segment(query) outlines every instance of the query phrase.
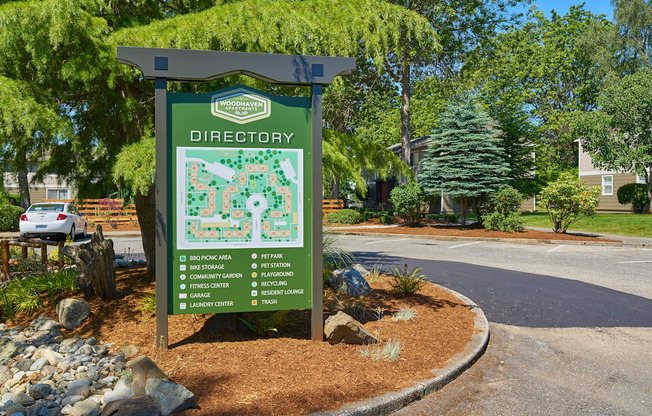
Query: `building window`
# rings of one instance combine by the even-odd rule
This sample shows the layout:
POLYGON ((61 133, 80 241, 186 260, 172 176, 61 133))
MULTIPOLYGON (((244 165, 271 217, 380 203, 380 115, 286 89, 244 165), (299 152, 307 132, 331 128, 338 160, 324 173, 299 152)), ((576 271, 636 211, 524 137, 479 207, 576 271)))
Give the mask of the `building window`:
POLYGON ((646 184, 645 177, 646 176, 641 175, 637 175, 636 178, 636 183, 641 184, 646 184))
POLYGON ((608 196, 613 195, 613 176, 611 175, 606 175, 602 176, 602 195, 604 196, 608 196))
POLYGON ((68 189, 48 189, 47 192, 47 199, 69 199, 68 193, 68 189))

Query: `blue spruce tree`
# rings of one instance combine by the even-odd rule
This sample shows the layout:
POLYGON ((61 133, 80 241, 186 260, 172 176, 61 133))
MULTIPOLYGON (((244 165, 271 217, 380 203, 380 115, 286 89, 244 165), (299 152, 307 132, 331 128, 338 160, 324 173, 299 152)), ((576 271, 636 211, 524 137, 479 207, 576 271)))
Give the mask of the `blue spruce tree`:
POLYGON ((473 100, 472 96, 466 95, 455 99, 450 103, 441 115, 439 126, 431 136, 432 141, 425 153, 419 177, 419 181, 426 192, 435 196, 443 193, 458 199, 461 207, 461 223, 465 226, 468 207, 489 194, 496 191, 509 180, 509 168, 504 159, 499 138, 492 134, 489 117, 473 100))

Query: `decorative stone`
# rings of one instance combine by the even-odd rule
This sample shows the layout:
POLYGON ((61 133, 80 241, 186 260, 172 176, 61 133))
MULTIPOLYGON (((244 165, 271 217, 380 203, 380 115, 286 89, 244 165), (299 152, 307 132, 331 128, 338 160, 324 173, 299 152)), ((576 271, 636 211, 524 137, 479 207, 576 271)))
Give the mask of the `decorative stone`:
POLYGON ((77 379, 69 383, 67 388, 66 397, 75 396, 79 395, 87 398, 90 394, 90 380, 86 378, 77 379))
POLYGON ((34 398, 29 395, 25 393, 19 393, 15 394, 12 400, 14 403, 23 405, 24 406, 30 406, 34 404, 35 402, 34 398))
POLYGON ((55 366, 65 357, 63 355, 57 352, 50 349, 46 349, 42 351, 42 357, 47 359, 50 365, 55 366))
POLYGON ((152 396, 161 409, 164 415, 168 415, 175 412, 179 412, 194 407, 195 403, 194 394, 185 387, 181 385, 165 380, 151 378, 147 380, 146 389, 146 395, 152 396))
POLYGON ((52 329, 59 328, 60 324, 55 320, 51 318, 47 317, 43 314, 32 321, 29 325, 30 328, 35 331, 51 331, 52 329))
POLYGON ((129 358, 135 356, 139 351, 139 347, 135 345, 129 345, 121 347, 118 352, 126 358, 129 358))
POLYGON ((31 367, 34 362, 34 360, 30 359, 23 359, 14 363, 13 366, 17 368, 21 371, 29 371, 31 367))
POLYGON ((15 337, 14 337, 13 341, 16 343, 24 343, 27 341, 27 337, 23 334, 19 334, 15 337))
POLYGON ((50 413, 47 407, 42 403, 36 403, 26 409, 26 416, 48 416, 51 414, 50 413))
POLYGON ((107 404, 102 411, 101 416, 162 416, 163 414, 162 410, 152 397, 144 395, 145 396, 137 396, 122 400, 118 400, 107 404))
POLYGON ((12 404, 5 409, 5 413, 7 416, 26 415, 24 406, 18 404, 12 404))
POLYGON ((101 411, 100 407, 98 403, 91 399, 85 399, 87 400, 80 401, 74 404, 69 414, 71 416, 99 416, 101 411))
POLYGON ((10 369, 10 368, 4 365, 0 365, 0 385, 3 385, 8 380, 12 378, 13 377, 13 373, 10 369))
POLYGON ((47 358, 43 357, 33 362, 29 369, 29 370, 34 371, 41 371, 48 363, 49 365, 49 361, 47 358))
POLYGON ((127 399, 136 396, 133 390, 129 388, 117 388, 112 391, 105 393, 103 399, 105 403, 109 403, 114 401, 127 399))
POLYGON ((361 274, 361 276, 365 277, 369 275, 370 273, 369 271, 360 264, 359 263, 354 265, 351 267, 361 274))
POLYGON ((368 283, 360 273, 355 268, 348 268, 340 269, 333 271, 329 279, 330 283, 336 291, 345 293, 347 295, 353 297, 359 297, 367 294, 371 292, 371 288, 368 283))
POLYGON ((131 389, 135 392, 136 395, 141 395, 145 394, 145 388, 147 380, 150 378, 162 379, 167 380, 166 374, 147 356, 139 356, 128 362, 126 366, 131 369, 132 381, 131 389))
POLYGON ((85 300, 69 298, 63 300, 57 304, 56 309, 57 315, 62 325, 68 330, 76 328, 80 326, 82 322, 90 316, 91 310, 90 306, 85 300))
POLYGON ((362 324, 340 310, 337 314, 326 319, 324 327, 324 333, 330 344, 335 344, 341 342, 348 344, 364 344, 377 343, 379 340, 363 327, 362 324))
POLYGON ((12 340, 5 338, 0 338, 0 364, 4 365, 12 362, 12 358, 19 353, 19 347, 12 340))
POLYGON ((61 401, 61 404, 64 408, 68 406, 72 406, 76 403, 85 399, 86 398, 82 395, 74 395, 66 397, 61 401))
POLYGON ((33 398, 37 400, 43 398, 51 393, 52 389, 51 385, 45 384, 37 384, 30 387, 29 386, 28 394, 33 398))

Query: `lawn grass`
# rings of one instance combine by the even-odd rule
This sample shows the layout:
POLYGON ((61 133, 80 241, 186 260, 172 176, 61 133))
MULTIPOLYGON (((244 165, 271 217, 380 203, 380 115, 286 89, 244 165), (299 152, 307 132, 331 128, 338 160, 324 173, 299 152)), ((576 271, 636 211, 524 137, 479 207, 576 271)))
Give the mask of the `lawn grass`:
MULTIPOLYGON (((621 214, 598 214, 592 218, 583 218, 571 225, 568 230, 577 231, 611 234, 628 236, 652 238, 652 215, 640 214, 623 213, 621 214)), ((552 229, 553 226, 546 212, 537 212, 533 213, 523 213, 523 217, 526 221, 525 225, 527 226, 548 228, 552 229)))

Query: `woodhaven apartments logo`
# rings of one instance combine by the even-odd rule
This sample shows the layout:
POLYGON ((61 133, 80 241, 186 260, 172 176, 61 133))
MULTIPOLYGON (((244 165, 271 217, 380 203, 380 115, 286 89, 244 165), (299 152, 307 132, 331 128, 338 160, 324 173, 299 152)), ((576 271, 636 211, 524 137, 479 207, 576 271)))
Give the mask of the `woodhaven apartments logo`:
POLYGON ((269 117, 271 114, 271 103, 269 99, 244 89, 240 88, 226 92, 214 95, 211 99, 211 111, 213 115, 239 124, 243 124, 269 117))

